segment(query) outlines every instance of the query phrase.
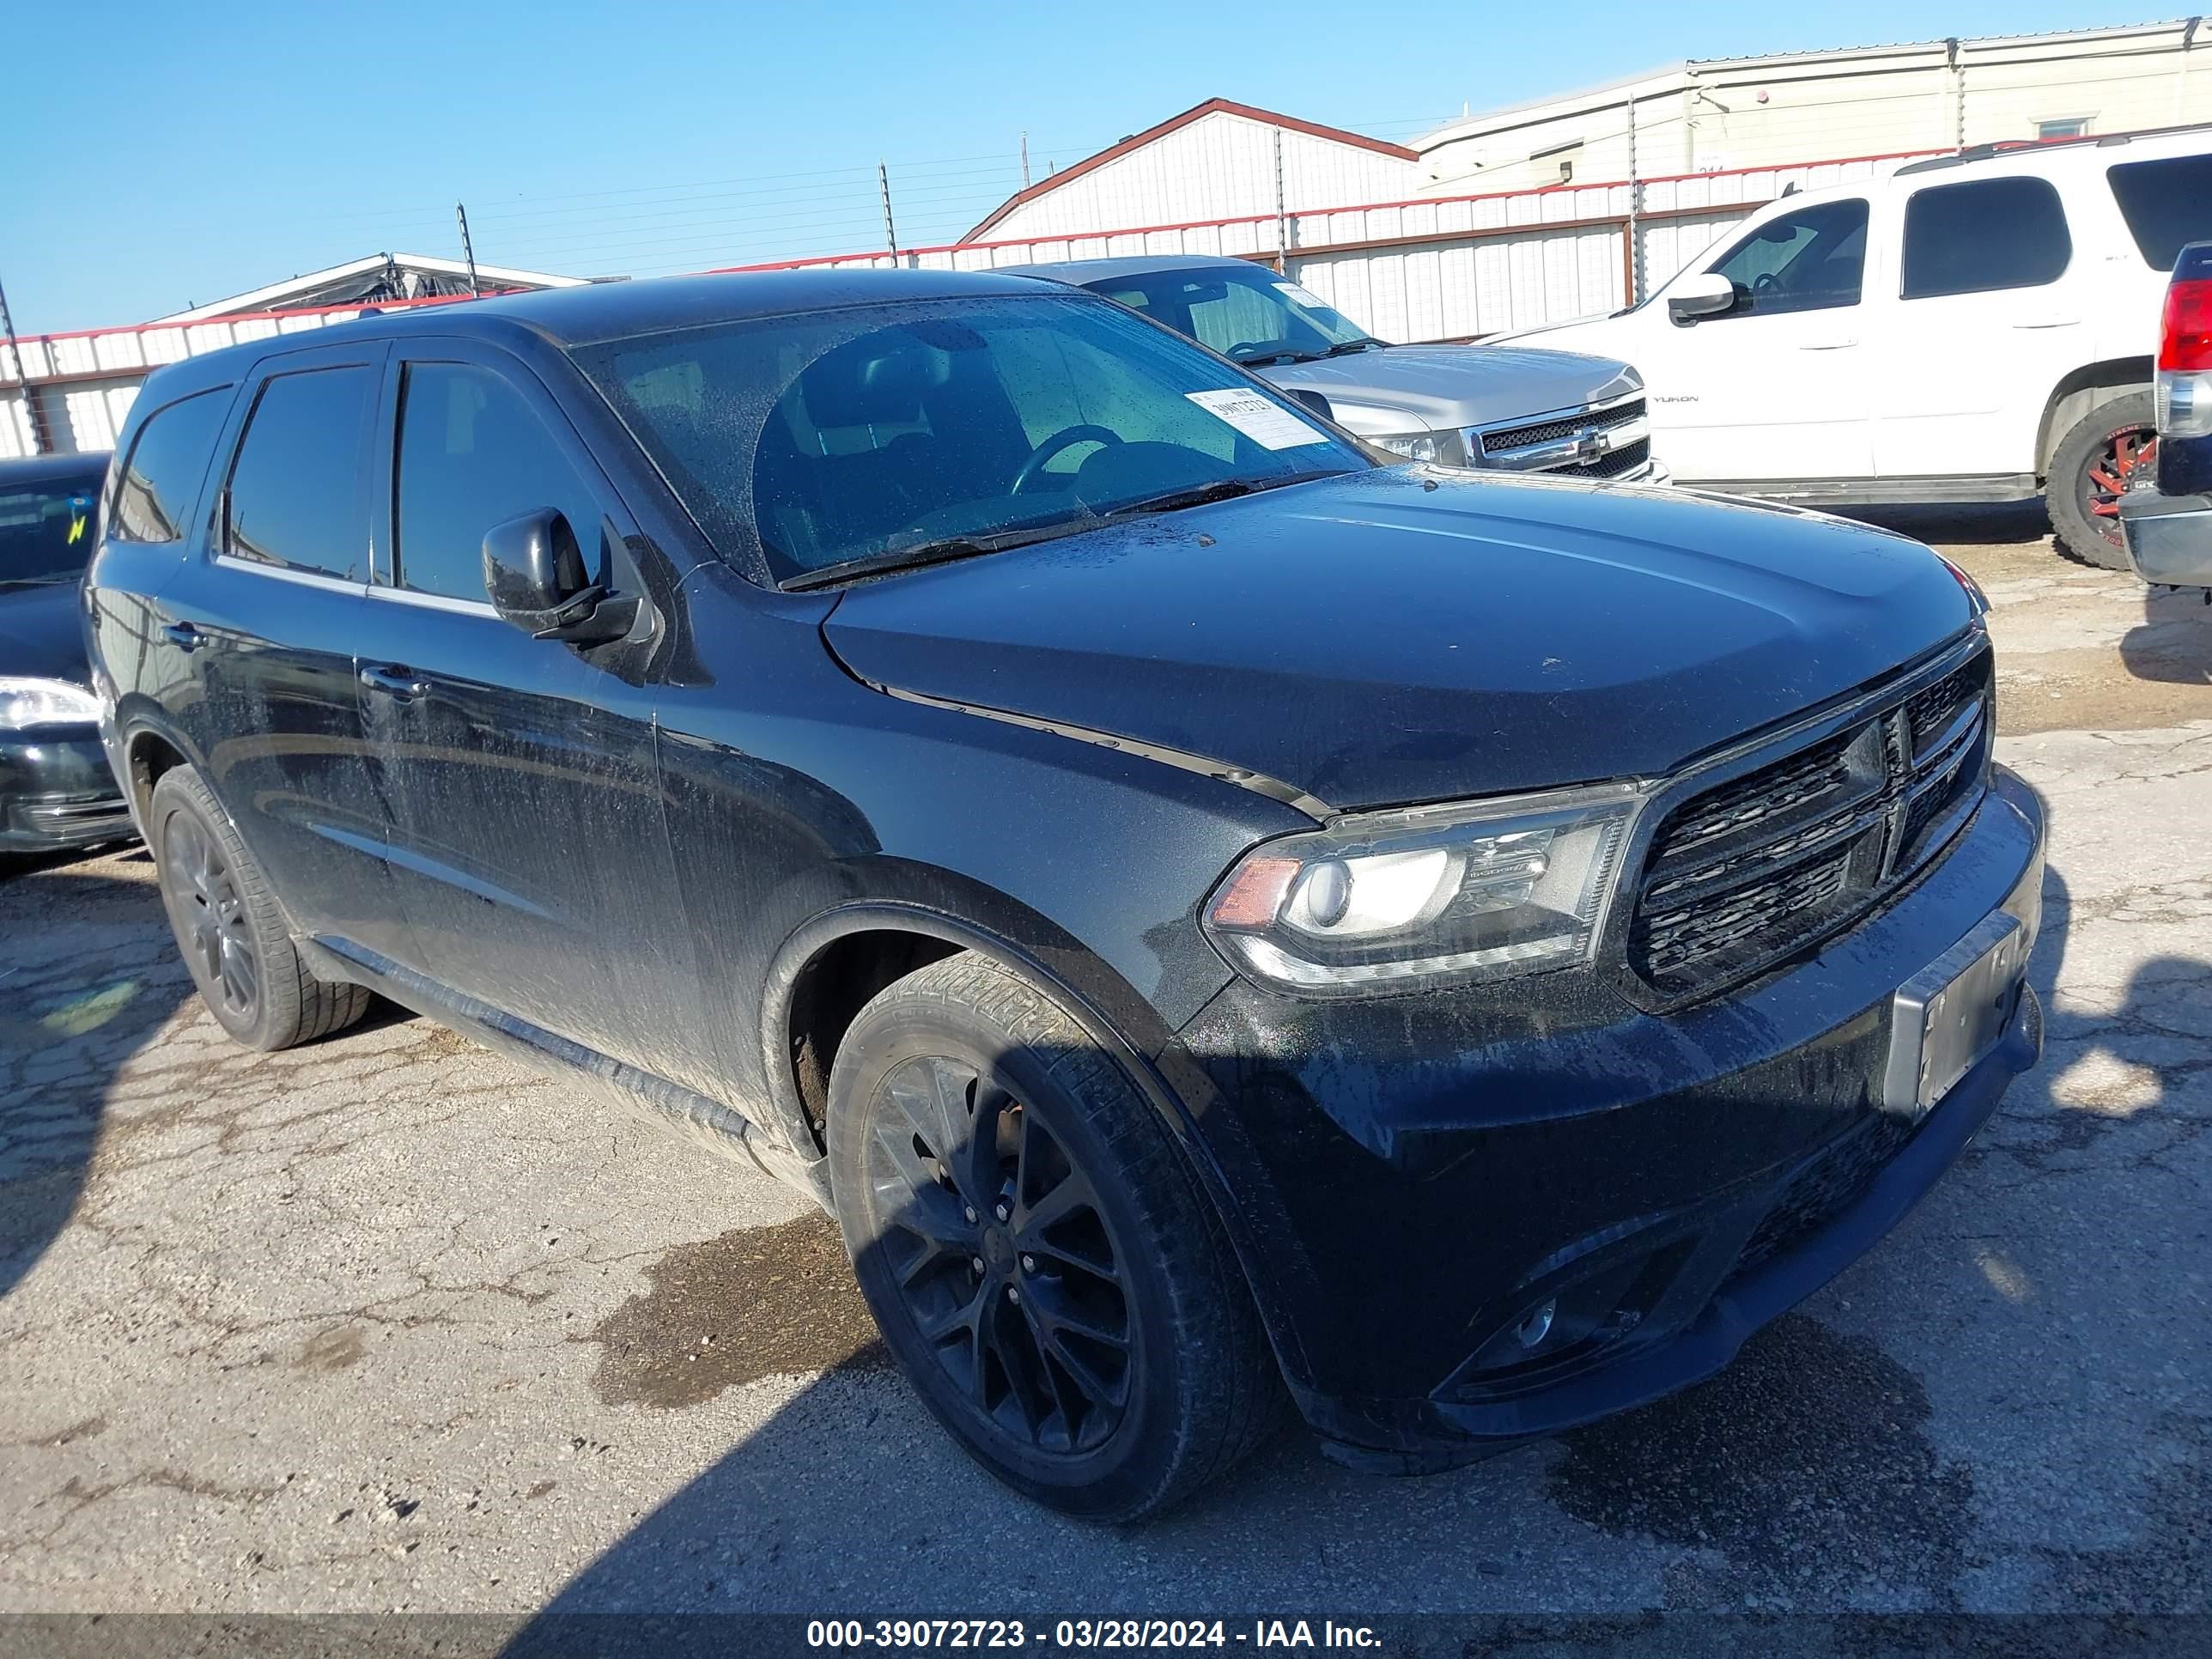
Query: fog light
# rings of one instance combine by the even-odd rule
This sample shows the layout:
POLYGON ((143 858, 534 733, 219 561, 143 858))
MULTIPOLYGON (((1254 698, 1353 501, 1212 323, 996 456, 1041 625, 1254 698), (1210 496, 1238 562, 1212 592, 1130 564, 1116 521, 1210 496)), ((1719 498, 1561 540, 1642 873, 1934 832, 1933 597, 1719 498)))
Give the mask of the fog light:
POLYGON ((1557 1312, 1557 1302, 1555 1298, 1547 1302, 1530 1312, 1515 1328, 1516 1337, 1523 1348, 1533 1350, 1542 1343, 1552 1329, 1557 1312))

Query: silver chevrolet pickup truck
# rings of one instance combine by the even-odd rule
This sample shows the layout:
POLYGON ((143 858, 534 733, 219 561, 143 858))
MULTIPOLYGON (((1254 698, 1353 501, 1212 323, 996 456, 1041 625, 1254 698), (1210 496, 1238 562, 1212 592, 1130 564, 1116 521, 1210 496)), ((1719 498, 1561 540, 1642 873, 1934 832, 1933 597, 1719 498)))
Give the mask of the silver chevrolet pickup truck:
POLYGON ((1394 344, 1375 338, 1316 296, 1264 264, 1225 257, 1152 256, 1018 267, 1014 273, 1049 278, 1099 293, 1197 340, 1310 403, 1323 402, 1338 424, 1395 453, 1441 465, 1546 473, 1605 481, 1666 483, 1668 476, 1652 454, 1642 379, 1632 367, 1608 358, 1536 348, 1394 344))

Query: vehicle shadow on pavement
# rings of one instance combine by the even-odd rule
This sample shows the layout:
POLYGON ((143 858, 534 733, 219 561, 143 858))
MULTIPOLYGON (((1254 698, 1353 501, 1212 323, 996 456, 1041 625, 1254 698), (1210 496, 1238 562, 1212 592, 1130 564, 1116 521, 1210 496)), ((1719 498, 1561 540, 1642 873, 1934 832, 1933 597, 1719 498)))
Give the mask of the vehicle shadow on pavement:
MULTIPOLYGON (((528 1659, 588 1639, 594 1652, 672 1652, 720 1640, 725 1629, 599 1622, 604 1617, 780 1609, 818 1613, 1191 1611, 1311 1605, 1316 1597, 1461 1611, 1632 1607, 1959 1607, 1996 1516, 1985 1468, 2039 1462, 2040 1426, 1983 1406, 1986 1389, 2049 1364, 2081 1367, 2081 1389, 2132 1391, 2141 1350, 2110 1358, 2069 1346, 2071 1310, 2141 1293, 2177 1261, 2143 1261, 2125 1279, 2060 1250, 2027 1255, 2037 1291, 2020 1302, 2009 1280, 2022 1211, 2063 1204, 2031 1167, 2119 1123, 2057 1093, 2049 1062, 2019 1083, 1996 1120, 1903 1231, 1811 1304, 1759 1334, 1721 1376, 1650 1407, 1452 1474, 1403 1482, 1352 1474, 1325 1462, 1302 1431, 1286 1433, 1231 1479, 1148 1528, 1112 1531, 1062 1520, 1009 1495, 967 1462, 869 1340, 850 1281, 813 1275, 809 1328, 846 1334, 757 1430, 574 1576, 507 1649, 528 1659), (1619 1562, 1616 1579, 1561 1578, 1559 1563, 1619 1562), (1971 1331, 1972 1359, 1946 1358, 1971 1331)), ((2046 871, 2044 932, 2030 971, 2064 1064, 2102 1046, 2212 1028, 2212 963, 2160 956, 2130 975, 2118 1015, 2063 1012, 2057 994, 2076 921, 2066 880, 2046 871)), ((2029 1558, 2033 1598, 2069 1607, 2065 1583, 2124 1578, 2135 1560, 2209 1537, 2193 1476, 2150 1503, 2144 1533, 2109 1563, 2029 1558)), ((2105 1416, 2069 1422, 2070 1455, 2106 1466, 2148 1431, 2105 1416)), ((2168 1605, 2203 1564, 2175 1562, 2124 1607, 2168 1605)), ((620 1397, 636 1403, 694 1404, 700 1391, 628 1380, 620 1397)), ((2101 1207, 2114 1171, 2057 1169, 2101 1207)), ((816 1234, 807 1251, 835 1250, 830 1224, 811 1214, 784 1229, 816 1234)), ((2178 1080, 2154 1087, 2149 1113, 2177 1100, 2178 1080)), ((793 1313, 769 1321, 789 1341, 793 1313)))
MULTIPOLYGON (((2144 619, 2120 639, 2119 653, 2129 672, 2137 679, 2163 683, 2212 686, 2212 588, 2146 588, 2143 598, 2144 619)), ((2212 716, 2212 701, 2209 701, 2204 714, 2212 716)))
POLYGON ((100 1133, 104 1106, 118 1071, 154 1039, 194 989, 173 946, 142 852, 72 867, 67 860, 18 860, 0 866, 0 1297, 4 1297, 36 1265, 75 1212, 100 1133))

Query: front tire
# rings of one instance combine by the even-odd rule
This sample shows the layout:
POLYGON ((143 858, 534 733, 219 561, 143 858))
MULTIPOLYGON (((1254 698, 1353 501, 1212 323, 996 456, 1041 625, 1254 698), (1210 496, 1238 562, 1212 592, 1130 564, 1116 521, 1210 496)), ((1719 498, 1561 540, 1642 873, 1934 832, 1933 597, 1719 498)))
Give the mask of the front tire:
POLYGON ((2055 449, 2046 480, 2046 501, 2059 550, 2079 562, 2112 570, 2128 569, 2118 511, 2118 501, 2145 467, 2154 467, 2157 440, 2152 393, 2143 389, 2100 404, 2069 430, 2055 449))
POLYGON ((930 964, 890 986, 862 1010, 840 1044, 830 1081, 827 1152, 839 1219, 862 1291, 895 1358, 933 1414, 971 1455, 1006 1485, 1053 1509, 1090 1520, 1133 1522, 1179 1502, 1245 1457, 1281 1420, 1282 1382, 1219 1219, 1155 1107, 1061 1006, 1006 968, 969 952, 930 964))
POLYGON ((164 773, 153 788, 147 813, 148 839, 164 905, 181 953, 204 1004, 227 1032, 248 1048, 271 1052, 332 1034, 358 1021, 369 1006, 370 994, 362 987, 319 980, 302 963, 265 878, 211 793, 191 767, 180 765, 164 773))

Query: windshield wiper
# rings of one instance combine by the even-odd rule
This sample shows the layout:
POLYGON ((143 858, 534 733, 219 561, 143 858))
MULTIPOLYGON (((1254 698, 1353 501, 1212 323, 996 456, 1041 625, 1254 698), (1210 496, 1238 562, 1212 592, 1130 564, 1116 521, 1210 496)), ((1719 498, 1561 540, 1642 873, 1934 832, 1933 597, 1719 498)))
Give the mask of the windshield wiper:
POLYGON ((0 578, 0 590, 19 587, 36 587, 58 585, 74 580, 75 576, 68 572, 52 575, 10 578, 0 578))
POLYGON ((1331 357, 1371 349, 1382 349, 1390 343, 1371 337, 1362 337, 1356 339, 1338 343, 1330 347, 1324 356, 1331 357))
POLYGON ((1339 474, 1346 468, 1318 468, 1260 479, 1230 478, 1166 492, 1109 509, 1103 516, 1111 519, 1129 515, 1170 512, 1339 474))
POLYGON ((1312 361, 1322 354, 1286 347, 1276 349, 1254 352, 1231 358, 1241 366, 1290 363, 1312 361))
POLYGON ((861 556, 800 573, 779 582, 780 591, 805 591, 870 575, 977 556, 1054 538, 1093 526, 1097 520, 1088 515, 1049 525, 982 536, 945 538, 861 556))

